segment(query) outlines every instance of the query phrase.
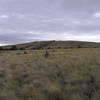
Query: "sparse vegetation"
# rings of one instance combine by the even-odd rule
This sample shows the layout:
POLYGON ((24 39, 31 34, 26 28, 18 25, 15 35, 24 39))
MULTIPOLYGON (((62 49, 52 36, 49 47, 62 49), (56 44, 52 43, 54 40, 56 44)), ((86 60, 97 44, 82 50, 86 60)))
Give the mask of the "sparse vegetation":
POLYGON ((44 51, 46 50, 24 50, 26 51, 21 50, 15 51, 5 51, 1 52, 0 57, 0 100, 100 100, 100 53, 100 49, 98 48, 80 48, 76 49, 57 49, 55 50, 51 49, 44 51), (48 55, 48 59, 45 59, 44 54, 48 55))

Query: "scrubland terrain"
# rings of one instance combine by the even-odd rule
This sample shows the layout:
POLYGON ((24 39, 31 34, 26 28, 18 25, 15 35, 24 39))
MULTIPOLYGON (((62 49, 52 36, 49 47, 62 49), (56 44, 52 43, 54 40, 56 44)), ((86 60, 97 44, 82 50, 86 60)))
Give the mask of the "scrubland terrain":
POLYGON ((78 49, 62 49, 42 50, 30 50, 4 51, 0 51, 0 100, 100 100, 100 48, 80 48, 78 49))
POLYGON ((92 42, 78 41, 37 41, 39 42, 34 42, 22 44, 18 44, 13 46, 12 45, 1 47, 0 49, 4 49, 5 51, 5 49, 10 50, 16 50, 14 49, 21 50, 35 50, 39 49, 37 50, 41 49, 39 50, 44 49, 62 49, 77 48, 98 48, 99 47, 100 49, 100 43, 92 42))

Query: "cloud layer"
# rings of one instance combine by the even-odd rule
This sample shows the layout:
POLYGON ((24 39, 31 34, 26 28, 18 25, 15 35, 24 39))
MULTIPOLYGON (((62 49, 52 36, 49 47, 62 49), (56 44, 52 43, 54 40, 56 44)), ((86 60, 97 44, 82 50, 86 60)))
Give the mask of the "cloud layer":
POLYGON ((100 42, 100 8, 99 3, 100 5, 100 0, 0 0, 0 44, 10 44, 27 42, 41 40, 76 40, 91 41, 95 41, 100 42))

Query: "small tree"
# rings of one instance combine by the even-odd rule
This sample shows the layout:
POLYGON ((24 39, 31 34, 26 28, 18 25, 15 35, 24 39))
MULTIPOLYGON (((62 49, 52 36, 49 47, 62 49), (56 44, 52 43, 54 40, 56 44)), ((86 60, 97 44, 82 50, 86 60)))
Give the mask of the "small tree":
POLYGON ((17 50, 16 44, 15 46, 14 44, 11 48, 11 50, 17 50))
POLYGON ((0 46, 0 50, 3 50, 2 46, 1 48, 0 46))
POLYGON ((28 52, 26 51, 24 51, 24 54, 28 54, 28 52))
POLYGON ((78 48, 82 48, 82 46, 78 46, 78 48))
POLYGON ((46 51, 44 56, 46 57, 46 58, 50 56, 49 52, 47 51, 46 51))

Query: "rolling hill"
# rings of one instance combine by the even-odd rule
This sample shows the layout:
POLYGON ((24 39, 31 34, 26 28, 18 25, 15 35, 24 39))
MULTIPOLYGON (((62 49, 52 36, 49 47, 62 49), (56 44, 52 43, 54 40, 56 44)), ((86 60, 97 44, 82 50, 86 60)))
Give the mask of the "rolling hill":
POLYGON ((17 46, 15 47, 19 50, 32 50, 36 49, 34 50, 43 49, 62 49, 77 48, 99 48, 100 47, 100 43, 93 42, 89 42, 77 41, 40 41, 38 42, 34 42, 22 44, 11 45, 7 46, 4 46, 1 48, 6 49, 11 49, 12 47, 13 46, 17 46))

